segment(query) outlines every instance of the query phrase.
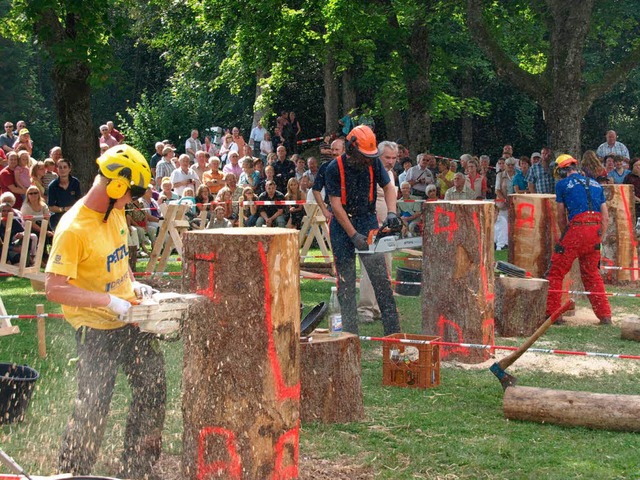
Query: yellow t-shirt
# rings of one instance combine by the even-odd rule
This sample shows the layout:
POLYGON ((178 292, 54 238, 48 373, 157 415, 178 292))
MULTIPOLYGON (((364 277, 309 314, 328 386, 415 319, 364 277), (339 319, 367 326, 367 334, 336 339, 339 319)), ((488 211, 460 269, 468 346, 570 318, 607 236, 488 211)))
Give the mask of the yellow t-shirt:
MULTIPOLYGON (((445 184, 444 182, 440 182, 440 196, 443 197, 446 193, 446 192, 450 187, 445 184)), ((447 170, 447 172, 445 175, 445 179, 450 182, 452 182, 455 175, 455 173, 450 170, 447 170)))
MULTIPOLYGON (((128 264, 127 225, 123 209, 113 209, 107 222, 103 222, 104 213, 97 212, 85 206, 83 201, 78 201, 74 207, 61 218, 56 230, 48 262, 46 268, 46 272, 68 277, 70 284, 91 291, 109 293, 129 301, 135 300, 128 264)), ((82 326, 104 330, 119 328, 124 326, 113 312, 105 307, 90 308, 61 305, 66 319, 76 330, 82 326)))

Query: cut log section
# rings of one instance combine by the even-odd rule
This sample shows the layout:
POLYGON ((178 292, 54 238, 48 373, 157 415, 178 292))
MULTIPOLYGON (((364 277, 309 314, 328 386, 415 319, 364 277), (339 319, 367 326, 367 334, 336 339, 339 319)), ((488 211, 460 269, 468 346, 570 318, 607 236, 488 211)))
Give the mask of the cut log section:
POLYGON ((640 317, 629 317, 622 320, 621 326, 621 338, 624 339, 636 341, 640 341, 640 317))
POLYGON ((640 396, 630 395, 601 394, 586 392, 547 389, 530 387, 510 387, 505 390, 503 402, 504 416, 508 419, 530 421, 568 426, 579 426, 597 429, 636 432, 640 431, 640 396))
POLYGON ((603 278, 605 283, 616 284, 624 284, 637 281, 639 273, 638 269, 638 261, 637 244, 635 229, 635 206, 633 185, 626 185, 612 184, 603 186, 609 215, 609 224, 602 242, 602 266, 613 266, 627 268, 622 270, 603 270, 603 278))
POLYGON ((497 332, 504 337, 519 337, 532 335, 545 320, 546 304, 549 282, 543 279, 503 277, 496 277, 495 282, 495 323, 497 332))
POLYGON ((298 478, 299 415, 300 395, 299 367, 300 307, 298 236, 297 230, 274 228, 229 228, 186 232, 183 237, 183 290, 207 297, 189 309, 189 318, 183 325, 184 355, 182 411, 184 424, 182 478, 190 480, 213 478, 263 479, 268 478, 298 478))
MULTIPOLYGON (((423 217, 425 227, 423 233, 423 244, 430 247, 424 251, 422 267, 423 275, 422 300, 423 334, 437 336, 448 342, 493 344, 494 326, 494 243, 494 205, 488 202, 472 201, 455 201, 451 202, 430 202, 424 204, 423 217)), ((443 347, 440 352, 442 359, 456 359, 466 363, 477 363, 487 360, 490 354, 487 350, 473 349, 465 347, 443 347)))
POLYGON ((361 386, 361 348, 359 339, 356 335, 345 333, 338 337, 334 337, 324 334, 313 333, 311 342, 301 342, 301 403, 300 410, 302 422, 343 423, 358 421, 364 418, 363 393, 361 386))

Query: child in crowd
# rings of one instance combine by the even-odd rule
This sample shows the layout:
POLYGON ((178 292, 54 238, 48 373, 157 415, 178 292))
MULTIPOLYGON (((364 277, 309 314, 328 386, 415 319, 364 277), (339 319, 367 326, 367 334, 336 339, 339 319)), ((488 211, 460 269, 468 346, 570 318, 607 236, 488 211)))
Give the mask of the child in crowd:
POLYGON ((225 186, 218 193, 216 200, 224 209, 224 218, 233 218, 232 192, 231 192, 230 188, 225 186))
MULTIPOLYGON (((255 204, 243 205, 244 227, 251 227, 255 226, 258 216, 258 209, 255 204)), ((243 191, 243 201, 248 202, 255 202, 258 198, 251 187, 245 187, 243 191)))
POLYGON ((42 184, 46 192, 49 185, 54 179, 58 178, 56 171, 56 165, 54 160, 48 157, 44 162, 45 172, 41 179, 42 184))
MULTIPOLYGON (((30 156, 27 150, 22 150, 18 153, 19 157, 18 164, 14 171, 14 175, 15 181, 17 186, 26 190, 31 183, 30 166, 30 156)), ((26 195, 22 195, 23 201, 26 195)))

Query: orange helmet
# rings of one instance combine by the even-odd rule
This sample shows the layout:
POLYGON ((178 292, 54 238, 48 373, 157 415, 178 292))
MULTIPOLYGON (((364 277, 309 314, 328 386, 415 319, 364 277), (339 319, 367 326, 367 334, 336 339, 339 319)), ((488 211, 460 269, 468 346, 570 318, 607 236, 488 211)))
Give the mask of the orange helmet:
POLYGON ((374 133, 370 127, 365 125, 359 125, 352 129, 347 136, 347 146, 358 150, 363 155, 372 158, 378 157, 378 151, 376 138, 374 133))
POLYGON ((556 166, 553 173, 555 178, 558 179, 565 178, 568 174, 568 168, 573 165, 578 166, 578 161, 569 154, 563 154, 558 156, 556 160, 556 166))

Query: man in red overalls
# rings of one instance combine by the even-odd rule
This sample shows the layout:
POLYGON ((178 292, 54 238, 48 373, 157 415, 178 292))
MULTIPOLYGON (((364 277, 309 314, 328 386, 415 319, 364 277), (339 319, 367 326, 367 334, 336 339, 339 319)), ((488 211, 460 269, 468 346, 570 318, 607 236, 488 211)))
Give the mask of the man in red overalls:
POLYGON ((562 178, 555 185, 556 195, 558 223, 563 234, 556 246, 546 278, 550 281, 546 310, 548 315, 560 308, 562 284, 564 277, 571 267, 575 259, 579 259, 581 277, 586 290, 593 293, 588 296, 594 312, 603 325, 611 324, 611 311, 599 270, 601 237, 607 229, 608 221, 608 213, 603 190, 599 183, 578 173, 578 161, 567 154, 557 157, 555 173, 557 178, 562 178))

